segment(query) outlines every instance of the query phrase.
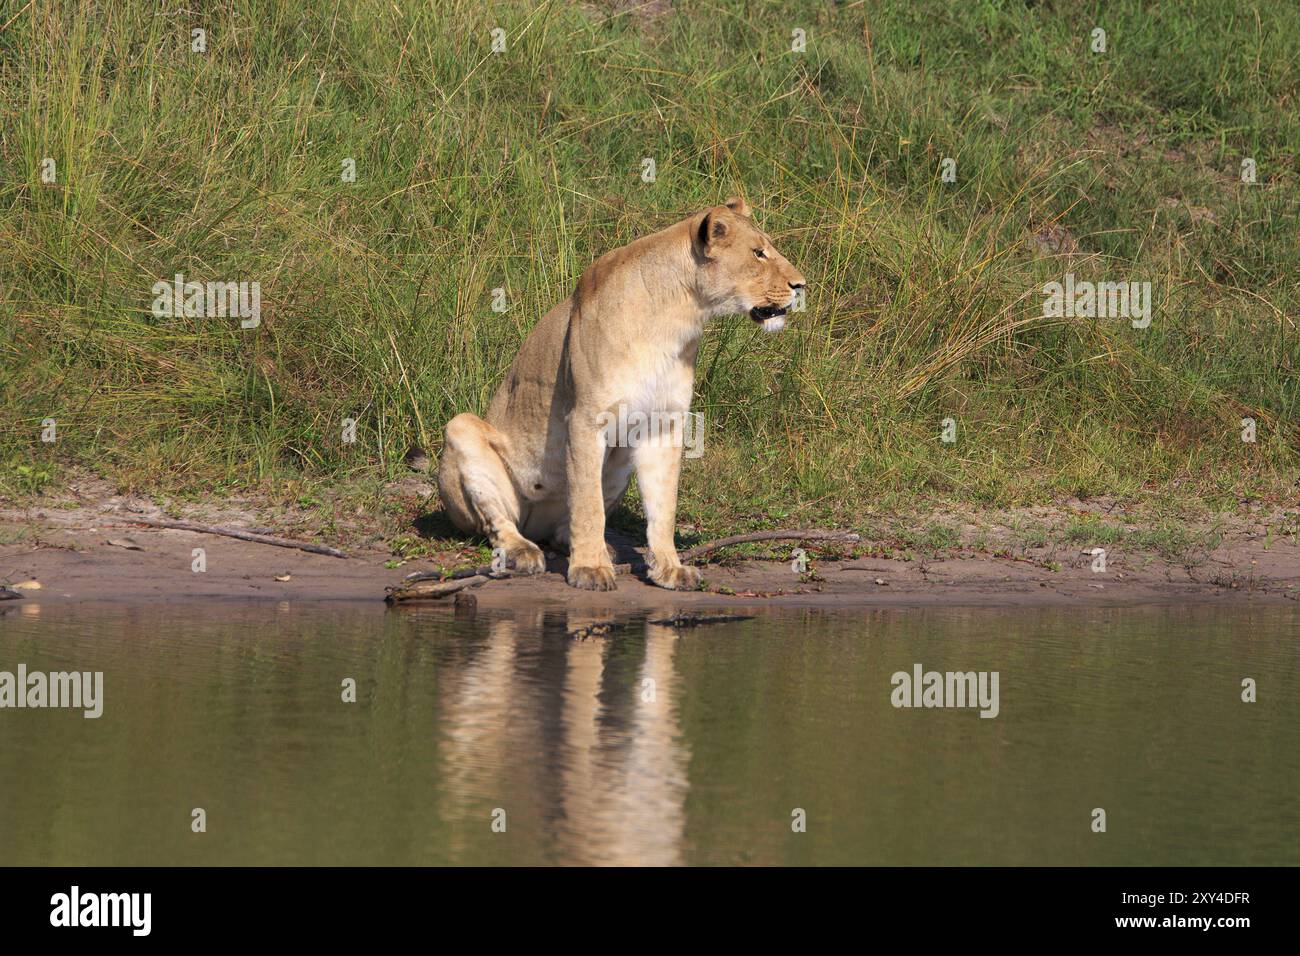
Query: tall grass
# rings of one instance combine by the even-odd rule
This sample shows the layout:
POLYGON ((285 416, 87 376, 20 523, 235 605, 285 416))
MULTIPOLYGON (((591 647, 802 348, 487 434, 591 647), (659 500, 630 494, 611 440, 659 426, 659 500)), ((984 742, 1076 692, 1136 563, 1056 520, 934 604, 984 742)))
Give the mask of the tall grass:
POLYGON ((441 425, 459 410, 483 411, 523 336, 598 254, 734 193, 745 194, 779 247, 811 280, 809 304, 782 336, 765 337, 740 318, 712 327, 701 350, 696 408, 706 414, 707 454, 685 471, 682 516, 775 519, 794 513, 850 517, 875 503, 934 496, 1002 505, 1076 494, 1173 501, 1294 494, 1297 457, 1297 312, 1300 11, 1281 3, 908 2, 630 4, 248 0, 158 5, 135 1, 14 3, 0 14, 3 125, 0 129, 0 394, 0 489, 19 490, 18 469, 88 463, 127 488, 212 490, 392 477, 412 443, 437 449, 441 425), (1080 279, 1152 282, 1156 306, 1151 328, 1135 331, 1125 319, 1043 319, 1041 285, 1070 271, 1080 279), (154 318, 151 285, 180 272, 188 279, 259 281, 264 311, 259 329, 216 318, 154 318), (1108 52, 1089 52, 1093 27, 1107 30, 1108 52), (1259 183, 1239 181, 1244 157, 1257 161, 1259 183), (190 51, 190 29, 207 30, 207 53, 190 51), (1241 442, 1241 418, 1257 420, 1258 442, 1241 442), (938 441, 943 418, 956 420, 957 443, 938 441), (942 158, 957 160, 957 182, 940 182, 942 158), (44 419, 57 420, 58 442, 39 441, 44 419), (343 419, 358 421, 356 444, 341 441, 343 419), (807 31, 807 52, 791 52, 793 28, 807 31), (492 29, 505 30, 507 51, 491 53, 492 29), (496 287, 507 290, 508 312, 490 309, 496 287), (57 182, 40 181, 44 158, 55 159, 57 182), (642 158, 655 159, 657 181, 642 182, 642 158), (357 162, 354 184, 339 175, 347 157, 357 162))

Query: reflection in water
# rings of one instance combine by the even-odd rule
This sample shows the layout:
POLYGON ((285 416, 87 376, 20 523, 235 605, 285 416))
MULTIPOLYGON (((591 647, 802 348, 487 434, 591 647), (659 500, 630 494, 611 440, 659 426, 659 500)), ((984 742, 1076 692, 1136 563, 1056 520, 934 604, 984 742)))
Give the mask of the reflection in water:
POLYGON ((0 862, 15 864, 1046 864, 1293 864, 1300 862, 1297 724, 1300 608, 878 611, 850 614, 793 611, 693 628, 538 609, 506 614, 454 614, 446 607, 385 610, 370 605, 226 604, 63 606, 30 600, 0 608, 0 669, 104 671, 104 711, 96 721, 69 711, 0 709, 0 862), (999 716, 982 720, 974 710, 895 709, 891 674, 926 669, 1000 672, 999 716), (1259 687, 1257 704, 1240 701, 1241 681, 1249 676, 1259 687), (191 809, 207 811, 208 833, 190 832, 191 809), (1090 831, 1094 807, 1107 809, 1108 833, 1090 831), (793 809, 806 811, 807 832, 791 831, 793 809), (355 679, 358 700, 345 704, 339 688, 355 679), (504 812, 505 832, 493 830, 494 811, 504 812))
MULTIPOLYGON (((551 811, 543 810, 558 858, 567 863, 665 865, 681 862, 686 753, 675 720, 674 629, 646 624, 643 636, 618 644, 605 640, 568 638, 571 633, 610 623, 610 618, 585 614, 535 614, 523 630, 519 618, 493 619, 443 694, 439 720, 448 743, 442 750, 442 775, 453 800, 452 818, 468 817, 484 800, 505 811, 507 823, 537 795, 551 811), (529 748, 540 755, 541 778, 521 781, 510 754, 529 748), (559 767, 552 781, 544 778, 548 767, 559 767), (538 670, 550 678, 539 682, 538 670)), ((453 855, 460 857, 466 849, 462 839, 453 838, 453 855)))
POLYGON ((641 663, 634 681, 603 680, 617 646, 609 641, 579 641, 569 646, 563 720, 566 753, 562 790, 563 817, 558 833, 566 857, 583 864, 679 864, 684 817, 686 755, 675 721, 675 681, 671 663, 677 633, 670 628, 646 625, 641 663))
MULTIPOLYGON (((444 696, 447 703, 440 716, 446 743, 442 749, 442 776, 453 799, 466 800, 472 795, 488 798, 495 794, 500 802, 509 803, 501 780, 502 772, 508 765, 507 746, 519 746, 500 730, 509 726, 511 702, 515 700, 513 681, 516 645, 516 627, 514 621, 502 620, 492 625, 485 646, 474 647, 473 656, 453 675, 453 683, 444 696)), ((459 858, 467 850, 463 833, 452 829, 452 855, 459 858)))

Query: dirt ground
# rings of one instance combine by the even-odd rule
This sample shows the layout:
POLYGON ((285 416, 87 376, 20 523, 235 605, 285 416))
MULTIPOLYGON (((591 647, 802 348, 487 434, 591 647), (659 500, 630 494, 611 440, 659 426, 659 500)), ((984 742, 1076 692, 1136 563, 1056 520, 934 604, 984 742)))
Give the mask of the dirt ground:
MULTIPOLYGON (((1198 602, 1279 602, 1300 600, 1300 549, 1295 536, 1268 535, 1263 525, 1240 519, 1220 524, 1218 546, 1191 561, 1116 547, 1108 549, 1105 571, 1094 571, 1094 556, 1086 545, 1041 542, 1027 549, 953 546, 925 554, 903 553, 865 541, 850 554, 820 555, 810 543, 811 571, 801 574, 787 561, 723 558, 703 566, 706 591, 670 592, 647 583, 640 548, 630 539, 612 536, 620 561, 632 564, 632 572, 619 575, 617 592, 599 593, 570 589, 563 579, 564 558, 554 557, 544 575, 494 580, 467 592, 482 608, 556 605, 595 610, 660 610, 778 606, 848 608, 891 606, 1087 606, 1198 602)), ((124 601, 147 602, 221 598, 278 601, 379 601, 409 573, 452 566, 458 555, 427 555, 398 563, 382 535, 355 536, 345 559, 186 531, 152 529, 131 523, 133 516, 167 518, 152 501, 83 490, 75 499, 0 507, 0 583, 16 590, 26 602, 124 601), (193 571, 195 548, 203 548, 206 571, 193 571)), ((232 505, 207 507, 186 519, 302 538, 301 531, 259 524, 271 519, 232 505)))

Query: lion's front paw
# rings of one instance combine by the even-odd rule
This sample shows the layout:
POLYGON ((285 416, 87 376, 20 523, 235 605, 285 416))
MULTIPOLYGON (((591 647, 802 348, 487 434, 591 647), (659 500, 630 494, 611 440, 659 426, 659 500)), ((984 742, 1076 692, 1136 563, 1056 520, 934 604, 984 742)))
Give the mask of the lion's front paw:
POLYGON ((677 564, 651 568, 649 572, 649 579, 661 587, 676 590, 698 590, 702 577, 700 570, 694 567, 677 564))
POLYGON ((616 589, 615 575, 611 566, 569 566, 567 577, 568 584, 576 588, 601 591, 610 591, 616 589))
POLYGON ((531 542, 525 541, 506 550, 506 557, 507 565, 520 575, 530 575, 540 573, 545 570, 545 558, 540 548, 531 542))

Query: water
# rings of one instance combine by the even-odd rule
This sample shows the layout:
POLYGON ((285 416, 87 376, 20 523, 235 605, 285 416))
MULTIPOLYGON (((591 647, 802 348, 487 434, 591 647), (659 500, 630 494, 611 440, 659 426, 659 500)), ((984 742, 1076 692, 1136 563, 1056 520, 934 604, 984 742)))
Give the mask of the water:
POLYGON ((216 604, 61 606, 24 601, 0 609, 0 669, 104 671, 104 714, 93 721, 72 710, 0 710, 0 864, 1300 864, 1300 630, 1298 609, 902 610, 768 613, 746 620, 681 630, 632 618, 608 636, 569 636, 597 619, 550 610, 456 619, 446 608, 385 610, 369 605, 216 604), (999 672, 999 715, 983 720, 974 709, 895 709, 890 676, 918 663, 926 669, 999 672), (191 832, 192 808, 206 811, 206 833, 191 832), (1106 833, 1092 833, 1093 808, 1106 809, 1106 833), (1258 703, 1242 703, 1242 681, 1258 684, 1258 703), (344 678, 357 681, 357 703, 341 700, 344 678), (792 832, 795 810, 806 813, 806 833, 792 832), (505 833, 492 832, 496 810, 504 810, 505 833))

